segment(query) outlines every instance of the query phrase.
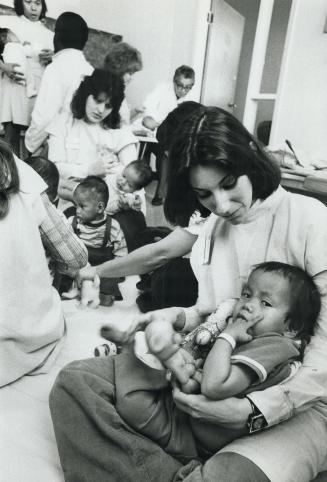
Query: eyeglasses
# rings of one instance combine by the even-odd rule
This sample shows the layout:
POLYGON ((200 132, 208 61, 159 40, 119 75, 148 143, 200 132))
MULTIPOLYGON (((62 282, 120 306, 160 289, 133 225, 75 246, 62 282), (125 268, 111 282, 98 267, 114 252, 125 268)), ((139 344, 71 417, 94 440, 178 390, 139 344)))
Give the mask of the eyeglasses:
POLYGON ((188 85, 186 85, 186 86, 177 81, 174 81, 174 83, 179 90, 182 90, 186 92, 190 91, 193 87, 194 84, 188 85))

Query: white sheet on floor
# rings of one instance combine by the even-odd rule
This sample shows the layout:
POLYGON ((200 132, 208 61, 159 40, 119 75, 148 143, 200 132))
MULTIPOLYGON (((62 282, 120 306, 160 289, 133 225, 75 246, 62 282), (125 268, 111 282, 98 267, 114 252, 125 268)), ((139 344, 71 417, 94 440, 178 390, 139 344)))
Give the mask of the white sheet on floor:
POLYGON ((63 349, 50 373, 44 375, 26 376, 11 385, 0 389, 0 482, 63 482, 64 478, 61 469, 48 404, 48 395, 59 370, 70 361, 94 356, 94 348, 106 341, 98 335, 100 327, 110 319, 118 322, 132 316, 139 312, 134 301, 137 295, 135 284, 139 277, 130 277, 120 285, 124 300, 116 303, 111 308, 99 307, 96 311, 88 308, 82 310, 77 308, 74 300, 63 302, 67 325, 67 338, 63 349))

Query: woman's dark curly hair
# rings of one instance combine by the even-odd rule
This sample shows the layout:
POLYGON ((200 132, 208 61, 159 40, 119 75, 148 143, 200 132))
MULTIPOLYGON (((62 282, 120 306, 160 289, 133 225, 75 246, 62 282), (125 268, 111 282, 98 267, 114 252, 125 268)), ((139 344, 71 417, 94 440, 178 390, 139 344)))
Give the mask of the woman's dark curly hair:
POLYGON ((18 192, 20 184, 19 179, 18 170, 14 158, 13 154, 8 144, 3 141, 0 141, 0 219, 4 218, 8 213, 9 210, 10 196, 18 192))
POLYGON ((278 188, 281 178, 280 169, 274 160, 263 149, 260 144, 235 117, 228 112, 218 107, 207 107, 203 106, 181 124, 176 132, 169 154, 169 161, 167 193, 164 208, 167 219, 172 223, 186 226, 190 217, 195 210, 199 210, 202 215, 208 215, 208 210, 203 207, 197 198, 190 184, 189 174, 191 169, 196 166, 218 167, 232 174, 237 178, 243 175, 247 175, 253 187, 253 199, 265 199, 278 188))
POLYGON ((112 111, 101 123, 102 127, 106 129, 113 128, 111 129, 118 128, 120 124, 120 117, 119 112, 124 96, 124 85, 121 78, 107 71, 99 69, 95 69, 92 75, 85 77, 75 93, 71 104, 71 108, 74 118, 81 119, 85 118, 86 100, 91 94, 94 98, 98 98, 101 93, 106 94, 111 103, 112 111))
MULTIPOLYGON (((24 15, 24 13, 23 0, 14 0, 14 9, 17 15, 22 16, 20 15, 24 15)), ((41 20, 46 17, 47 7, 45 0, 41 0, 42 6, 42 8, 40 16, 40 20, 41 20)))
POLYGON ((104 60, 103 68, 117 75, 122 76, 127 73, 131 73, 132 74, 143 69, 141 54, 138 50, 127 43, 123 42, 119 42, 117 43, 113 43, 109 48, 106 56, 104 60))

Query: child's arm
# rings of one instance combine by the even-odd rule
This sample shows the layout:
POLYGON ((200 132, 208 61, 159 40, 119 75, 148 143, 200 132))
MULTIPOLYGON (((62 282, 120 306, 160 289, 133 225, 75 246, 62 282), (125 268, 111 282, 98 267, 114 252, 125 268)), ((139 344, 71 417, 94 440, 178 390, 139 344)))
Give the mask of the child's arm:
MULTIPOLYGON (((218 400, 228 398, 236 395, 242 392, 253 383, 256 376, 253 370, 245 366, 231 365, 231 358, 234 348, 228 340, 218 337, 213 346, 206 359, 203 370, 203 376, 201 386, 201 390, 202 394, 212 399, 218 400)), ((223 333, 239 344, 245 343, 251 341, 252 337, 246 332, 250 327, 255 324, 258 320, 251 322, 243 320, 238 320, 225 329, 223 333)))

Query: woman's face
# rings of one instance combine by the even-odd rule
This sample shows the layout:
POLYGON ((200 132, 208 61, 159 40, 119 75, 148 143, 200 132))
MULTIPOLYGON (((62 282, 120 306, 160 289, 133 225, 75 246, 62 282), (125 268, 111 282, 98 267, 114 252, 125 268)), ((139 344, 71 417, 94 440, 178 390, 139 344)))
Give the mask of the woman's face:
POLYGON ((100 123, 111 113, 112 109, 111 105, 111 101, 105 93, 101 93, 96 97, 90 95, 87 97, 85 109, 85 115, 87 122, 94 124, 100 123))
POLYGON ((42 4, 41 0, 23 0, 23 6, 24 16, 31 21, 38 21, 40 17, 42 10, 42 4))
POLYGON ((191 169, 190 174, 190 183, 200 203, 213 213, 223 218, 232 224, 241 224, 244 220, 253 202, 253 188, 248 176, 244 175, 237 178, 234 174, 218 167, 200 166, 196 166, 191 169))

